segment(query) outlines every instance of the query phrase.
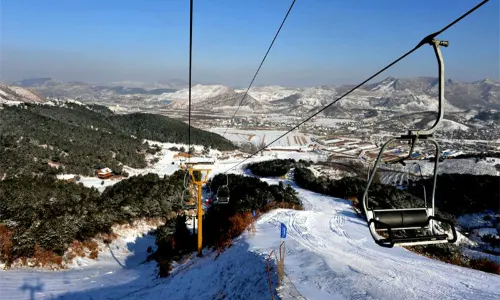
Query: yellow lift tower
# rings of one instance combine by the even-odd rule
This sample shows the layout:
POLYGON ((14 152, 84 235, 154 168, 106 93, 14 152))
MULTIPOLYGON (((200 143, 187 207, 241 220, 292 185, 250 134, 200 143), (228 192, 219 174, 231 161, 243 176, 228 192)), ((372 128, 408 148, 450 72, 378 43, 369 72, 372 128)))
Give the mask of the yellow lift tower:
POLYGON ((206 166, 202 165, 190 165, 188 170, 191 178, 191 183, 197 187, 197 205, 198 227, 198 245, 197 243, 198 256, 202 256, 202 222, 203 218, 202 199, 202 187, 208 180, 208 175, 212 169, 206 166))

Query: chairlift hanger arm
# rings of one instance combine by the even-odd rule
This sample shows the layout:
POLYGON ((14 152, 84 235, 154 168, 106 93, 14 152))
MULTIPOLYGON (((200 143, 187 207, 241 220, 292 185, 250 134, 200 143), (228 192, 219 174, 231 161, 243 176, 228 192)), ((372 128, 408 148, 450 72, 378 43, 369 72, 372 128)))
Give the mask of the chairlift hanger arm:
POLYGON ((444 116, 444 88, 445 84, 444 73, 444 63, 440 46, 448 47, 449 43, 448 41, 442 41, 434 39, 433 33, 421 42, 429 43, 433 48, 438 64, 438 75, 439 83, 438 92, 439 90, 438 99, 438 114, 435 122, 430 128, 421 130, 410 130, 408 136, 411 137, 415 137, 413 144, 417 141, 419 137, 432 136, 435 131, 442 120, 444 116))
POLYGON ((440 46, 448 47, 449 43, 448 41, 442 41, 434 39, 436 33, 435 33, 428 36, 422 40, 418 47, 424 44, 430 44, 433 48, 437 59, 438 65, 438 112, 436 119, 434 123, 431 127, 427 129, 415 130, 409 130, 407 135, 402 135, 400 138, 404 140, 409 140, 411 147, 408 155, 402 158, 401 158, 389 163, 394 164, 399 163, 404 164, 403 161, 409 159, 415 147, 416 142, 420 139, 427 139, 428 137, 432 137, 438 126, 441 122, 444 116, 444 88, 445 84, 444 73, 444 63, 440 46))

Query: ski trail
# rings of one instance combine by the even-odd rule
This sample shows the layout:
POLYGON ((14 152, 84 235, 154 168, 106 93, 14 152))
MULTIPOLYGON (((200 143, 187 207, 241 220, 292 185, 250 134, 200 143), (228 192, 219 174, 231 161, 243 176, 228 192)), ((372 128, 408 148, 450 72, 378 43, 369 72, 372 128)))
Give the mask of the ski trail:
MULTIPOLYGON (((399 300, 424 299, 500 299, 500 277, 491 274, 452 265, 418 255, 403 248, 398 247, 390 249, 380 247, 374 243, 370 235, 365 221, 360 219, 353 211, 349 201, 326 196, 302 189, 291 183, 296 190, 306 209, 302 211, 283 209, 274 210, 261 217, 256 224, 257 236, 247 241, 260 249, 270 246, 259 244, 264 240, 278 239, 279 223, 284 223, 289 230, 286 242, 285 272, 300 294, 307 299, 395 299, 399 300)), ((266 179, 265 181, 271 184, 279 182, 266 179)))
POLYGON ((342 229, 342 225, 345 223, 345 219, 340 215, 334 215, 334 216, 330 218, 329 223, 331 231, 336 234, 342 237, 348 238, 349 239, 350 238, 347 232, 346 232, 342 229))

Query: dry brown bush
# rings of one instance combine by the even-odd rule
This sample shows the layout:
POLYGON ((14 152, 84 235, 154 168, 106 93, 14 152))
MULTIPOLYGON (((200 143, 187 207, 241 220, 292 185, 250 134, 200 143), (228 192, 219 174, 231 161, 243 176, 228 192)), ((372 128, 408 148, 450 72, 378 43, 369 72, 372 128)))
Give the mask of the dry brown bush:
POLYGON ((12 241, 13 231, 6 226, 2 225, 0 225, 0 261, 5 261, 8 265, 10 263, 12 259, 11 255, 11 251, 13 243, 12 241))
POLYGON ((492 261, 485 258, 482 258, 478 259, 471 259, 469 262, 469 267, 475 269, 494 274, 500 275, 500 265, 492 261))
POLYGON ((118 235, 115 233, 112 233, 108 234, 104 234, 98 235, 97 239, 102 239, 102 241, 106 244, 110 244, 110 243, 118 238, 118 235))
POLYGON ((52 251, 48 250, 46 250, 40 247, 38 243, 35 246, 33 258, 33 262, 35 267, 42 267, 53 266, 62 267, 62 264, 63 260, 62 256, 56 254, 52 251))

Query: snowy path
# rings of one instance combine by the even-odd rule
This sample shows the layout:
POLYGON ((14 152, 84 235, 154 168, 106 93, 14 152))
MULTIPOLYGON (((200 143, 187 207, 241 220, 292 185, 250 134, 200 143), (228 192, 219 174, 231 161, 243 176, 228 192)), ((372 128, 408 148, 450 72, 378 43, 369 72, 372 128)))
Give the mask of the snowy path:
MULTIPOLYGON (((149 235, 143 237, 139 234, 137 238, 130 236, 116 240, 102 251, 97 260, 83 259, 77 259, 82 265, 65 271, 48 271, 23 268, 8 270, 0 270, 0 299, 4 300, 25 299, 53 299, 70 292, 82 290, 90 290, 108 287, 127 285, 129 289, 140 288, 145 282, 137 282, 137 278, 146 277, 151 278, 155 276, 155 272, 153 264, 146 265, 142 263, 148 255, 146 251, 148 246, 155 248, 154 242, 155 238, 149 235)), ((89 296, 82 299, 91 299, 89 296)), ((69 297, 64 299, 73 299, 69 297)))
MULTIPOLYGON (((308 299, 500 299, 500 277, 482 272, 459 267, 423 257, 402 248, 387 249, 379 247, 373 242, 364 222, 354 214, 347 201, 321 195, 295 187, 306 207, 306 211, 277 210, 263 216, 258 223, 257 230, 263 234, 278 235, 280 221, 288 226, 287 253, 285 261, 285 271, 301 294, 308 299)), ((259 248, 266 245, 259 245, 259 238, 248 242, 259 248)))

